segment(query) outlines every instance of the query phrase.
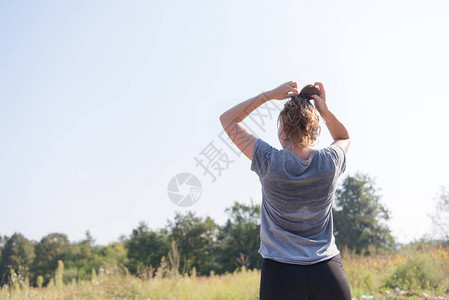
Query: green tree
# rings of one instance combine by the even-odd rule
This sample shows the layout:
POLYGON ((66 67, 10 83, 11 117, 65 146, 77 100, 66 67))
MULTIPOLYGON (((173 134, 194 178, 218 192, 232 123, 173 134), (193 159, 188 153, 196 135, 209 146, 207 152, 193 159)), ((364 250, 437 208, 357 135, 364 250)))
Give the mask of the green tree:
POLYGON ((10 270, 13 269, 17 272, 24 277, 29 276, 29 270, 33 260, 34 256, 34 248, 33 243, 26 239, 23 235, 19 233, 14 233, 11 237, 7 238, 5 237, 6 242, 3 248, 0 259, 0 277, 2 282, 4 283, 10 275, 10 270))
POLYGON ((116 242, 106 246, 99 245, 95 245, 95 241, 89 231, 87 231, 84 239, 78 242, 70 243, 69 251, 65 252, 65 256, 63 274, 64 282, 70 282, 74 279, 80 280, 78 279, 86 280, 91 278, 92 270, 94 269, 98 270, 102 266, 106 264, 115 266, 120 265, 124 265, 126 262, 126 250, 123 244, 119 242, 116 242))
POLYGON ((7 240, 7 236, 4 236, 4 237, 0 235, 0 257, 1 259, 1 254, 3 249, 5 245, 7 240))
POLYGON ((373 179, 365 174, 357 173, 353 176, 347 176, 344 180, 341 187, 336 191, 335 206, 333 210, 334 230, 337 246, 340 248, 346 247, 359 253, 363 250, 369 252, 369 248, 375 248, 377 250, 383 248, 389 248, 393 246, 394 242, 391 232, 386 223, 389 218, 389 210, 380 203, 381 197, 373 179))
POLYGON ((196 216, 194 212, 189 212, 184 215, 178 212, 176 212, 174 221, 169 221, 167 227, 179 250, 180 256, 180 265, 181 273, 188 271, 191 271, 194 266, 199 275, 208 275, 210 271, 215 270, 218 268, 215 257, 215 245, 218 228, 214 220, 209 217, 203 218, 196 216))
POLYGON ((157 231, 153 231, 149 229, 146 223, 141 222, 138 227, 134 229, 130 237, 126 242, 127 256, 127 261, 126 265, 130 272, 137 274, 144 271, 151 266, 155 269, 160 262, 162 257, 166 255, 170 249, 170 239, 166 230, 164 229, 157 231))
POLYGON ((92 268, 98 268, 101 264, 101 258, 98 252, 100 247, 94 245, 95 241, 89 231, 86 231, 85 238, 78 242, 71 243, 64 255, 65 256, 64 263, 64 282, 70 282, 74 279, 86 279, 90 278, 92 268))
POLYGON ((72 246, 69 241, 65 234, 57 233, 52 233, 43 237, 40 242, 36 244, 35 249, 35 258, 34 262, 32 266, 32 271, 35 280, 39 275, 42 275, 44 279, 44 284, 47 284, 50 278, 54 277, 56 268, 58 267, 58 260, 69 261, 72 254, 72 246))
POLYGON ((127 255, 127 250, 124 244, 120 242, 114 242, 106 246, 102 246, 99 250, 98 254, 101 258, 103 265, 103 263, 111 265, 121 265, 126 266, 128 262, 127 255))
POLYGON ((221 271, 233 271, 237 268, 243 266, 247 268, 261 268, 261 259, 258 251, 260 244, 260 205, 254 204, 251 199, 251 203, 248 205, 241 203, 235 202, 232 207, 226 209, 225 212, 230 216, 224 226, 220 227, 218 238, 218 261, 222 267, 221 271))

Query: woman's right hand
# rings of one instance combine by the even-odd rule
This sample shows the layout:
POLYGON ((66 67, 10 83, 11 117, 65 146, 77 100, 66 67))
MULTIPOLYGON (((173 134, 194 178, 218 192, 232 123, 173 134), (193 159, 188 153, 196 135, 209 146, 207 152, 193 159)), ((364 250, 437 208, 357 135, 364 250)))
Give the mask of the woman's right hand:
POLYGON ((320 82, 315 82, 314 86, 318 89, 319 93, 319 95, 312 95, 311 97, 314 101, 315 108, 317 109, 320 114, 325 113, 323 112, 327 111, 326 96, 324 87, 322 83, 320 82))
POLYGON ((266 93, 269 98, 269 99, 282 100, 299 94, 299 93, 297 89, 297 83, 293 81, 289 81, 267 92, 266 93))

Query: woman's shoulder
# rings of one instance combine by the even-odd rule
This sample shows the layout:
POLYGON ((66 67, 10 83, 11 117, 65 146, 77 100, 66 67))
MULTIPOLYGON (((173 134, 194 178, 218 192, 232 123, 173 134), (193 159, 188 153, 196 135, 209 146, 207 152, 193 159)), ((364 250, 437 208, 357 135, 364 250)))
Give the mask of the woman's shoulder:
POLYGON ((322 148, 318 150, 321 157, 333 163, 334 166, 342 173, 344 172, 346 164, 346 156, 345 152, 341 146, 334 144, 329 145, 329 146, 322 148))
POLYGON ((315 149, 317 152, 323 155, 331 155, 336 153, 336 152, 340 154, 341 153, 343 152, 344 155, 344 150, 339 146, 335 144, 332 144, 328 146, 315 149))

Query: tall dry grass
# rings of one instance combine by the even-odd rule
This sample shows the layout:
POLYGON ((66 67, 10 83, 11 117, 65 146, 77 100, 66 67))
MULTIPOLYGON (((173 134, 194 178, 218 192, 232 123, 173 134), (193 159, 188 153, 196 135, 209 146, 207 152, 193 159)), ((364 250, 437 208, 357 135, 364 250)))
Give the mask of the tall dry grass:
POLYGON ((373 295, 380 299, 426 299, 426 294, 430 300, 431 295, 438 295, 445 300, 449 294, 449 247, 441 245, 434 245, 426 243, 416 243, 408 246, 401 250, 388 253, 371 255, 367 256, 363 255, 357 255, 346 250, 342 250, 342 258, 346 275, 351 286, 352 295, 359 298, 363 295, 373 295))
MULTIPOLYGON (((191 270, 190 275, 180 275, 176 268, 176 258, 171 255, 169 262, 162 263, 153 277, 153 271, 149 270, 138 277, 129 273, 126 268, 115 266, 105 266, 97 271, 92 271, 91 280, 64 282, 64 265, 60 261, 56 274, 47 287, 31 287, 27 279, 13 273, 10 283, 2 287, 0 291, 0 299, 155 299, 213 299, 259 299, 260 270, 248 270, 243 267, 235 272, 222 275, 197 276, 195 271, 191 270)), ((408 247, 404 249, 390 253, 370 255, 371 256, 357 255, 348 251, 342 251, 343 265, 351 287, 353 298, 358 299, 432 299, 438 296, 442 299, 449 298, 449 247, 422 244, 408 247)))

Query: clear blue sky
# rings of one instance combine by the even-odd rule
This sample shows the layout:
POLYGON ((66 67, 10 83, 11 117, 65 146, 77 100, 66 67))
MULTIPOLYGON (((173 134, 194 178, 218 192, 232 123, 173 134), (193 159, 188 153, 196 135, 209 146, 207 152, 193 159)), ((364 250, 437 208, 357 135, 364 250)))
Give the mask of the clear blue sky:
MULTIPOLYGON (((300 86, 322 80, 327 89, 329 105, 349 129, 352 139, 346 174, 365 172, 376 178, 384 203, 392 212, 390 225, 399 241, 409 241, 430 232, 431 224, 427 214, 432 211, 438 186, 449 184, 447 148, 447 113, 449 109, 447 90, 449 63, 449 6, 446 1, 353 1, 225 1, 64 1, 0 1, 0 235, 22 232, 28 238, 36 240, 51 232, 64 232, 73 240, 80 240, 88 229, 101 245, 115 240, 122 234, 127 235, 143 220, 153 229, 164 227, 176 212, 194 211, 201 216, 209 215, 220 224, 227 218, 223 210, 235 201, 261 203, 260 184, 256 174, 250 171, 250 161, 244 157, 230 157, 236 161, 213 183, 195 164, 194 158, 211 142, 224 148, 218 137, 222 129, 218 119, 221 113, 238 103, 289 80, 297 81, 300 86), (203 186, 201 199, 191 208, 178 208, 167 197, 167 186, 170 179, 181 171, 196 174, 203 186)), ((274 118, 257 134, 279 149, 274 118)), ((332 142, 324 127, 318 148, 332 142)))

